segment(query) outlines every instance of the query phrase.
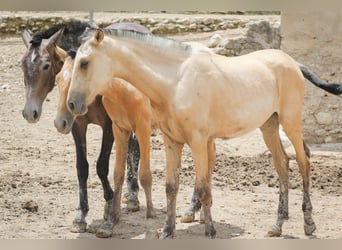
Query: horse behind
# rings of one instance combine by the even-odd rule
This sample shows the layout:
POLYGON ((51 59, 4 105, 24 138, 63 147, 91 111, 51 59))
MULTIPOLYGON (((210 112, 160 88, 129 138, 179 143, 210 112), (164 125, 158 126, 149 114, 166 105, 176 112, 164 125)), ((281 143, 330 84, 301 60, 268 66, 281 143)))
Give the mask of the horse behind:
MULTIPOLYGON (((152 218, 156 216, 153 207, 151 191, 152 181, 152 175, 150 169, 150 138, 151 130, 157 127, 154 121, 149 99, 143 95, 131 85, 124 81, 119 79, 114 79, 108 83, 109 88, 102 93, 102 102, 105 109, 112 121, 112 129, 114 133, 116 149, 114 171, 114 196, 113 203, 107 208, 114 211, 112 218, 108 218, 108 222, 105 228, 99 229, 96 235, 99 237, 110 237, 112 234, 112 228, 118 222, 121 211, 120 207, 122 187, 125 173, 125 160, 127 156, 129 138, 132 130, 138 140, 140 151, 140 159, 139 178, 145 192, 147 208, 146 211, 146 218, 152 218)), ((66 101, 71 80, 71 73, 74 62, 75 52, 69 51, 63 66, 56 78, 56 82, 59 89, 59 99, 55 123, 58 129, 62 123, 64 131, 70 130, 75 118, 68 110, 66 101)), ((97 94, 89 99, 88 103, 91 105, 98 96, 97 94)), ((92 112, 91 107, 87 107, 88 111, 87 113, 92 112)))
MULTIPOLYGON (((262 132, 263 138, 272 155, 274 166, 279 176, 279 202, 276 222, 268 232, 268 236, 281 236, 284 219, 288 219, 288 179, 289 159, 284 149, 279 136, 279 125, 281 125, 296 150, 296 158, 303 181, 303 196, 302 207, 304 218, 304 233, 309 236, 317 229, 312 216, 312 206, 309 193, 310 176, 309 150, 303 139, 302 130, 302 105, 304 97, 304 76, 308 78, 296 61, 280 50, 264 50, 237 57, 226 57, 199 51, 193 51, 191 47, 169 39, 132 32, 111 32, 106 37, 104 31, 99 29, 79 48, 74 65, 71 83, 67 100, 69 108, 74 114, 82 114, 82 109, 90 95, 106 87, 106 83, 114 77, 120 78, 130 83, 149 98, 158 115, 159 126, 163 133, 166 153, 166 178, 167 218, 161 238, 172 237, 175 229, 176 209, 176 198, 179 186, 178 171, 181 161, 181 153, 185 142, 190 146, 194 160, 196 177, 195 186, 200 201, 203 207, 205 222, 205 235, 210 238, 214 238, 216 234, 211 215, 212 198, 211 191, 211 175, 215 160, 214 138, 231 138, 241 136, 259 127, 262 132)), ((313 80, 315 86, 321 86, 313 80)))
MULTIPOLYGON (((66 54, 65 50, 76 49, 80 46, 81 42, 80 37, 89 28, 95 28, 87 22, 75 21, 70 22, 55 25, 46 30, 39 32, 32 36, 27 30, 23 30, 22 37, 25 45, 27 49, 22 59, 22 69, 24 73, 24 78, 26 98, 25 106, 22 113, 24 118, 30 123, 34 123, 38 122, 41 115, 43 102, 48 94, 54 87, 56 75, 62 68, 66 54)), ((108 207, 111 203, 113 196, 113 191, 110 186, 108 179, 108 168, 110 155, 114 139, 112 131, 112 123, 103 106, 102 101, 102 97, 98 96, 89 107, 90 112, 86 115, 77 117, 71 124, 66 124, 67 120, 62 121, 61 124, 56 124, 60 132, 67 133, 71 130, 75 144, 76 154, 76 164, 79 187, 79 208, 73 223, 72 232, 85 232, 87 224, 85 219, 89 210, 88 201, 87 183, 89 168, 89 164, 87 160, 86 138, 87 128, 89 124, 95 124, 100 126, 103 132, 101 148, 99 156, 96 165, 96 170, 103 186, 104 198, 106 202, 104 216, 107 217, 108 207)), ((135 137, 131 136, 129 142, 129 155, 127 158, 127 187, 128 191, 127 200, 127 208, 131 211, 135 211, 139 210, 137 172, 139 161, 139 146, 135 137)), ((131 29, 143 32, 150 32, 148 29, 140 25, 131 23, 117 23, 109 26, 108 28, 131 29)))

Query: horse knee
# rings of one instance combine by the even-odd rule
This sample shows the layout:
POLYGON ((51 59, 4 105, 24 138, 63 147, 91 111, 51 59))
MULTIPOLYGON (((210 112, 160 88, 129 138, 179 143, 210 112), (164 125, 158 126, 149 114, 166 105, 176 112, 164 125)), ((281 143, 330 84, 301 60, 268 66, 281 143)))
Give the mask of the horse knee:
POLYGON ((166 194, 168 198, 175 197, 178 191, 178 186, 177 184, 173 184, 167 183, 166 186, 166 194))
POLYGON ((204 184, 203 185, 199 185, 196 187, 196 191, 198 195, 198 197, 203 206, 211 206, 212 204, 212 200, 211 191, 208 185, 204 184))
POLYGON ((141 168, 139 172, 139 179, 141 183, 141 185, 145 186, 147 185, 151 185, 152 183, 152 174, 149 168, 147 169, 145 169, 141 168))

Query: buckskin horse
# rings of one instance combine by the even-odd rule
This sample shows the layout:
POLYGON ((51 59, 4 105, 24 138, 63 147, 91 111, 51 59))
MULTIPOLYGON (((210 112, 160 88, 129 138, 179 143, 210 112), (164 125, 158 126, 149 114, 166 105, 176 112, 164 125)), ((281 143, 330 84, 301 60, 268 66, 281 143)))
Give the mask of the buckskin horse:
POLYGON ((281 236, 283 221, 288 219, 288 168, 289 160, 279 137, 279 127, 280 123, 296 151, 296 158, 303 181, 303 196, 302 207, 304 218, 304 233, 309 236, 317 229, 312 216, 312 206, 309 193, 310 153, 303 139, 302 130, 302 106, 304 95, 304 76, 318 86, 336 94, 342 94, 341 85, 317 82, 307 67, 300 65, 288 55, 280 50, 263 50, 236 57, 226 57, 202 51, 193 50, 191 46, 169 39, 142 33, 123 31, 107 31, 107 36, 102 29, 99 29, 79 47, 76 55, 67 102, 70 110, 74 114, 81 115, 87 111, 86 103, 89 97, 107 88, 106 84, 114 77, 122 79, 130 83, 148 97, 158 116, 159 127, 163 133, 166 155, 166 177, 167 219, 160 238, 171 238, 175 232, 176 203, 179 181, 177 172, 180 166, 182 148, 186 142, 191 148, 196 173, 195 188, 204 211, 205 235, 209 238, 214 238, 216 234, 211 215, 212 198, 211 189, 211 175, 215 160, 214 138, 231 138, 240 136, 260 127, 265 142, 272 155, 274 166, 279 176, 279 202, 276 222, 268 232, 268 236, 281 236))
MULTIPOLYGON (((80 38, 87 28, 95 28, 87 22, 73 21, 64 24, 57 24, 46 30, 37 33, 33 36, 25 29, 22 33, 22 38, 27 49, 22 59, 22 67, 24 74, 24 78, 26 97, 26 102, 22 113, 24 117, 28 122, 33 123, 38 122, 42 109, 42 105, 48 94, 53 88, 55 84, 55 77, 62 68, 64 59, 67 56, 65 50, 76 49, 81 45, 80 38)), ((87 224, 85 219, 89 209, 87 193, 87 182, 89 167, 86 152, 86 134, 88 125, 92 123, 100 126, 103 131, 101 150, 96 165, 97 173, 101 181, 104 192, 104 198, 106 201, 104 217, 107 217, 108 206, 113 196, 113 192, 107 177, 108 173, 109 159, 114 139, 112 131, 112 123, 105 110, 102 103, 102 97, 99 95, 89 107, 90 112, 86 115, 77 117, 72 127, 72 135, 75 143, 76 153, 76 164, 79 187, 79 210, 73 222, 72 232, 85 232, 87 224)), ((129 151, 127 159, 127 208, 131 211, 135 211, 139 210, 138 190, 137 173, 140 155, 138 142, 132 134, 129 141, 129 151)), ((148 29, 140 25, 132 23, 117 23, 106 27, 109 29, 129 29, 149 33, 148 29)), ((62 122, 59 126, 64 127, 62 122)))

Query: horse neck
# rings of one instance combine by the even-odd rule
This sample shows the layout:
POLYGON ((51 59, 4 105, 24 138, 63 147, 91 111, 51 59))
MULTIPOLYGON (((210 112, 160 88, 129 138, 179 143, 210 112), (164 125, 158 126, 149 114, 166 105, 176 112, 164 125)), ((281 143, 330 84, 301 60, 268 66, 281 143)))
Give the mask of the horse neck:
POLYGON ((143 44, 135 41, 126 41, 122 42, 116 40, 116 43, 120 43, 121 45, 113 47, 113 43, 111 43, 111 49, 106 51, 112 51, 111 55, 115 62, 121 62, 121 66, 119 72, 116 76, 125 80, 130 83, 151 100, 151 102, 159 106, 165 103, 166 100, 171 98, 171 96, 177 84, 178 73, 182 63, 189 55, 182 51, 177 51, 170 49, 161 48, 143 44))

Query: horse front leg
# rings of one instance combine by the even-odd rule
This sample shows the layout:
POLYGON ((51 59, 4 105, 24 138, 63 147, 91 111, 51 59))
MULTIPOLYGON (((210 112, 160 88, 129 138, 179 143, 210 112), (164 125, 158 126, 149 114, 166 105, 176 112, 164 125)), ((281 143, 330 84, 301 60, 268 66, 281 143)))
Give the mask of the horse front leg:
POLYGON ((176 199, 178 191, 179 185, 179 177, 178 170, 181 165, 181 155, 184 144, 178 143, 174 141, 170 138, 167 135, 163 134, 166 156, 166 186, 167 208, 167 217, 163 231, 159 238, 163 238, 161 239, 172 238, 174 235, 175 228, 176 210, 176 199))
POLYGON ((139 211, 140 207, 139 206, 138 191, 139 193, 138 175, 138 171, 140 158, 140 150, 138 141, 136 137, 133 132, 132 132, 129 139, 128 149, 127 162, 127 172, 126 177, 127 191, 124 196, 125 196, 125 200, 123 201, 127 203, 127 210, 133 212, 139 211))
POLYGON ((112 125, 115 138, 115 146, 116 150, 115 154, 114 177, 114 197, 112 201, 112 205, 110 206, 110 210, 108 214, 108 219, 103 227, 97 230, 96 235, 97 237, 104 238, 111 237, 112 235, 113 227, 118 223, 121 212, 121 200, 122 188, 124 180, 125 172, 125 163, 127 155, 128 147, 128 143, 130 132, 124 130, 119 127, 113 123, 112 125))
POLYGON ((72 225, 71 232, 78 233, 86 232, 87 224, 85 219, 89 210, 88 202, 87 189, 87 181, 89 173, 89 165, 87 160, 86 151, 86 136, 87 124, 76 120, 73 125, 72 129, 72 133, 75 144, 76 152, 76 163, 77 173, 79 188, 79 205, 77 214, 74 220, 72 225))
POLYGON ((101 182, 103 188, 103 192, 104 198, 106 202, 105 204, 103 217, 105 221, 106 220, 108 219, 108 214, 110 210, 110 206, 112 205, 113 193, 113 191, 111 187, 108 179, 109 165, 109 161, 112 148, 114 140, 114 138, 112 130, 112 124, 108 117, 107 122, 103 125, 103 129, 102 142, 100 154, 96 165, 97 174, 101 182))

